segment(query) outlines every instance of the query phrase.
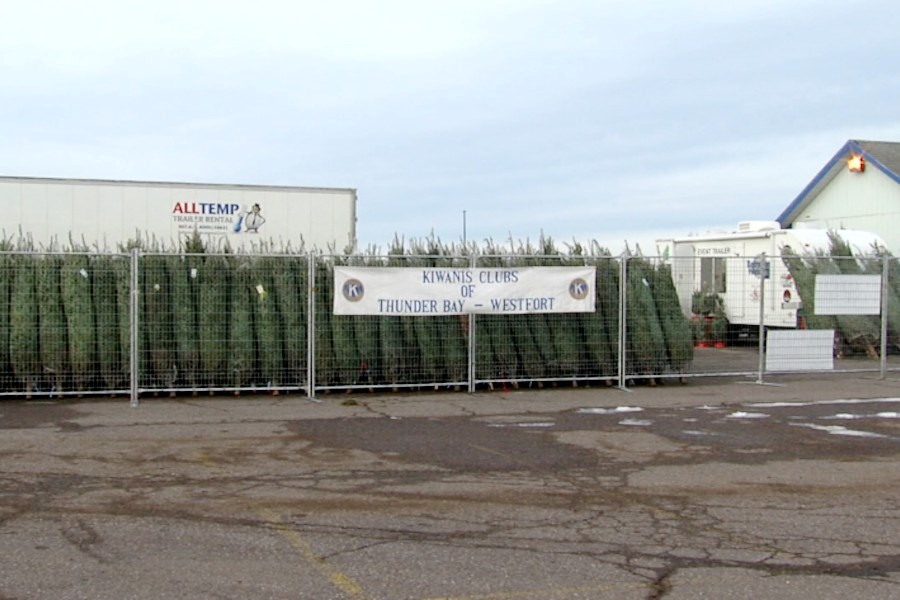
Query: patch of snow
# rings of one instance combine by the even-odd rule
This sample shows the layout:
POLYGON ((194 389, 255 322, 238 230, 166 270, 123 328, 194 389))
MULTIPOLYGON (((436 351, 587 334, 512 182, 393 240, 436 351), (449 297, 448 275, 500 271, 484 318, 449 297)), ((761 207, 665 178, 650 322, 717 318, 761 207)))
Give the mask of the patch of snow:
POLYGON ((653 421, 649 420, 635 419, 625 419, 619 422, 620 425, 635 426, 648 426, 653 424, 653 421))
POLYGON ((824 431, 830 434, 857 437, 884 438, 885 436, 880 434, 857 430, 848 429, 843 426, 823 426, 810 423, 797 423, 792 425, 805 427, 820 431, 824 431))
POLYGON ((621 407, 609 408, 586 408, 578 409, 577 412, 583 414, 613 414, 635 412, 642 412, 644 408, 628 406, 619 406, 621 407))
POLYGON ((792 407, 796 407, 820 405, 851 404, 876 403, 900 403, 900 398, 873 398, 871 399, 846 399, 828 400, 804 402, 781 402, 759 403, 747 403, 743 405, 761 408, 792 407))
POLYGON ((737 411, 725 416, 728 418, 755 419, 769 418, 770 415, 764 413, 760 413, 740 411, 737 411))
POLYGON ((839 413, 831 416, 821 417, 826 420, 835 419, 849 420, 856 419, 879 418, 900 418, 900 412, 880 412, 873 414, 863 414, 857 415, 849 413, 839 413))
POLYGON ((496 423, 488 424, 488 427, 497 428, 506 428, 510 427, 527 428, 543 428, 555 426, 555 422, 523 422, 521 423, 496 423))

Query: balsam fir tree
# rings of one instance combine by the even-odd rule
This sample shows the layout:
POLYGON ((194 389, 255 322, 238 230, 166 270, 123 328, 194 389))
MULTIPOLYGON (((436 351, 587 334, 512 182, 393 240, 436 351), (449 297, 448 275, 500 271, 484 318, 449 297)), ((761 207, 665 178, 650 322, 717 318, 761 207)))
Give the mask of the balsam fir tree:
POLYGON ((15 260, 12 254, 6 253, 12 249, 10 244, 4 240, 0 240, 0 390, 7 390, 12 388, 12 382, 8 379, 11 367, 10 360, 10 321, 12 284, 15 273, 15 260))
POLYGON ((320 256, 316 258, 315 271, 315 283, 313 287, 315 295, 315 318, 316 378, 315 385, 330 385, 338 380, 338 361, 335 348, 333 334, 333 270, 330 259, 320 256))
MULTIPOLYGON (((363 385, 367 384, 373 385, 381 381, 381 363, 379 355, 380 342, 379 337, 379 317, 368 315, 353 316, 354 335, 357 342, 358 360, 356 383, 363 385)), ((350 257, 350 265, 355 266, 365 266, 374 267, 379 264, 377 260, 373 258, 367 261, 358 257, 350 257)))
POLYGON ((127 354, 123 356, 119 330, 119 305, 117 299, 116 276, 114 269, 114 258, 108 254, 100 254, 90 257, 90 266, 92 277, 92 300, 96 312, 95 316, 97 353, 97 360, 103 386, 110 390, 119 390, 125 386, 127 380, 123 377, 122 364, 127 361, 127 354))
POLYGON ((256 340, 254 330, 253 309, 256 293, 253 287, 252 265, 250 259, 245 256, 231 257, 231 292, 229 296, 228 317, 228 353, 227 357, 228 385, 235 388, 235 394, 249 385, 254 375, 256 360, 256 340))
POLYGON ((57 393, 62 393, 67 387, 69 349, 68 345, 66 316, 61 285, 61 273, 63 258, 57 254, 47 254, 39 258, 37 264, 37 292, 38 296, 40 352, 41 365, 48 379, 48 386, 57 393))
MULTIPOLYGON (((553 345, 555 349, 555 370, 557 375, 574 379, 578 376, 582 344, 576 321, 567 315, 548 314, 546 315, 553 337, 553 345)), ((542 237, 540 245, 543 266, 565 266, 566 262, 550 237, 542 237)))
POLYGON ((72 252, 65 255, 61 271, 62 298, 65 306, 68 338, 68 351, 75 388, 80 392, 90 389, 96 372, 96 327, 92 293, 92 287, 89 257, 81 252, 72 252))
MULTIPOLYGON (((870 315, 838 315, 837 317, 844 337, 851 346, 861 348, 870 358, 878 358, 881 332, 879 317, 870 315)), ((828 231, 831 258, 834 266, 841 275, 856 275, 863 274, 863 271, 853 254, 849 244, 833 231, 828 231)))
POLYGON ((258 345, 259 365, 265 385, 270 388, 275 388, 274 394, 282 384, 284 370, 283 363, 284 352, 283 343, 283 328, 278 311, 278 297, 272 281, 272 276, 277 259, 272 257, 263 257, 255 261, 251 274, 255 305, 255 328, 258 345))
POLYGON ((206 256, 200 273, 199 334, 201 378, 207 385, 213 387, 227 384, 228 352, 227 342, 229 337, 228 316, 230 276, 230 267, 227 258, 219 253, 206 256))
POLYGON ((144 373, 146 384, 151 387, 172 387, 177 377, 177 370, 175 366, 176 353, 172 304, 168 272, 165 257, 155 254, 149 254, 142 257, 139 263, 142 298, 141 327, 144 333, 148 351, 150 372, 144 373))
MULTIPOLYGON (((383 365, 382 374, 382 379, 396 390, 398 385, 405 382, 407 370, 405 359, 407 355, 401 317, 395 316, 377 316, 378 325, 379 355, 383 365)), ((403 243, 396 235, 388 252, 387 267, 396 267, 403 266, 405 250, 403 243)))
MULTIPOLYGON (((330 322, 332 337, 331 341, 334 355, 336 380, 336 385, 351 385, 357 383, 360 363, 356 340, 354 325, 354 316, 330 314, 328 318, 330 322)), ((334 267, 345 265, 346 259, 340 256, 334 256, 324 264, 328 273, 327 310, 324 305, 320 311, 333 312, 333 293, 340 293, 339 289, 334 291, 334 267)))
POLYGON ((647 375, 651 384, 656 383, 652 375, 663 373, 667 362, 667 354, 664 337, 650 283, 652 266, 642 257, 630 257, 626 266, 627 303, 627 327, 628 353, 626 370, 629 375, 647 375))
POLYGON ((31 397, 32 392, 36 389, 41 371, 40 357, 38 296, 36 286, 37 259, 29 254, 15 258, 14 263, 15 276, 12 284, 10 314, 10 360, 14 373, 25 391, 26 398, 31 397))
POLYGON ((782 251, 782 259, 791 276, 802 303, 801 311, 803 319, 803 327, 816 330, 827 329, 832 329, 836 331, 839 329, 836 318, 832 315, 822 315, 816 314, 815 305, 815 279, 822 256, 818 257, 811 256, 803 257, 788 247, 784 247, 782 251))
POLYGON ((304 286, 306 279, 306 262, 300 257, 289 255, 279 257, 273 261, 272 283, 277 302, 278 314, 282 329, 282 340, 284 351, 284 359, 282 384, 302 386, 306 376, 306 359, 307 347, 306 326, 307 291, 304 286))
POLYGON ((693 337, 690 324, 681 309, 673 279, 671 266, 667 264, 660 264, 654 269, 646 272, 653 277, 650 280, 656 308, 664 336, 665 344, 670 367, 676 373, 684 373, 692 361, 693 357, 693 337))

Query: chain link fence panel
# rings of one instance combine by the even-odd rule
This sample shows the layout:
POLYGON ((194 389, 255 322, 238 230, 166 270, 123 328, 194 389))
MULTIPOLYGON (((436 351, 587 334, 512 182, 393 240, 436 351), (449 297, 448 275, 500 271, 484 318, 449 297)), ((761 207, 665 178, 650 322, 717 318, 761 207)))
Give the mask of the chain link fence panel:
POLYGON ((826 255, 655 257, 533 253, 457 256, 431 249, 420 254, 395 253, 378 256, 50 252, 0 251, 0 394, 8 397, 228 393, 315 393, 342 390, 462 390, 595 384, 622 386, 710 376, 758 377, 788 372, 900 370, 900 263, 895 257, 826 255), (344 266, 468 269, 496 267, 594 266, 595 312, 581 313, 410 315, 334 315, 334 268, 344 266))

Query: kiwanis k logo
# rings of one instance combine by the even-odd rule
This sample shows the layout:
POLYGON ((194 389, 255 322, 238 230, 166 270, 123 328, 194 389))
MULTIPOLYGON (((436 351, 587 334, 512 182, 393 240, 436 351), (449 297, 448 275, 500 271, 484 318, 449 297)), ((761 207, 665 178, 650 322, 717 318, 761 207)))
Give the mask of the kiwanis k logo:
POLYGON ((569 292, 572 297, 577 300, 582 300, 586 298, 589 292, 589 287, 587 282, 581 278, 576 278, 569 284, 569 292))
POLYGON ((365 290, 362 282, 357 279, 349 279, 342 285, 342 294, 345 299, 350 302, 359 302, 363 297, 365 293, 365 290))

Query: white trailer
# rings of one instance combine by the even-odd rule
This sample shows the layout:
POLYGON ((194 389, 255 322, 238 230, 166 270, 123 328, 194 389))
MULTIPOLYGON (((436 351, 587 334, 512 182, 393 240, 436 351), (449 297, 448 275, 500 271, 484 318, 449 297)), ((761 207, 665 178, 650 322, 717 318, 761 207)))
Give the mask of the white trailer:
POLYGON ((162 249, 177 247, 196 231, 208 249, 230 248, 236 251, 321 249, 341 251, 356 244, 356 190, 351 188, 332 188, 127 181, 0 177, 0 208, 4 217, 3 238, 16 240, 20 234, 32 240, 36 247, 67 247, 72 239, 77 244, 87 243, 88 248, 113 251, 133 239, 155 242, 162 249))
MULTIPOLYGON (((798 326, 798 312, 801 302, 793 277, 782 258, 785 247, 800 256, 814 256, 819 252, 828 253, 830 246, 829 229, 781 229, 779 222, 748 221, 739 223, 737 231, 656 240, 659 256, 669 261, 682 310, 686 316, 691 317, 694 294, 716 295, 721 299, 728 322, 733 326, 759 326, 761 274, 765 274, 764 293, 764 325, 772 327, 794 328, 798 326)), ((871 256, 878 248, 885 249, 884 241, 874 233, 851 230, 834 230, 849 245, 855 256, 871 256)))

